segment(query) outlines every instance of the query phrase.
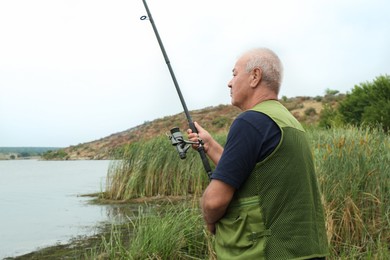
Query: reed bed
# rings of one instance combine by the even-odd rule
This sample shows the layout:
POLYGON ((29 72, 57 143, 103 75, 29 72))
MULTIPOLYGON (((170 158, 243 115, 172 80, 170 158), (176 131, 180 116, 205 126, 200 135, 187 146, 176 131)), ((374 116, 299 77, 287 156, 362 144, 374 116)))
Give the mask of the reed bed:
POLYGON ((316 170, 323 197, 323 202, 327 219, 327 230, 332 251, 332 255, 343 256, 367 257, 371 254, 375 255, 375 259, 389 259, 390 232, 390 140, 389 136, 379 129, 346 127, 327 130, 310 130, 310 136, 316 161, 316 170))
MULTIPOLYGON (((307 130, 311 141, 319 185, 322 193, 327 223, 327 230, 330 246, 330 259, 390 259, 390 136, 379 129, 367 128, 343 127, 324 130, 313 128, 307 130)), ((131 144, 125 150, 124 159, 117 162, 110 167, 105 194, 108 198, 122 200, 138 197, 164 195, 185 196, 192 193, 194 199, 199 196, 207 185, 208 180, 198 155, 195 151, 189 151, 186 160, 180 160, 176 151, 165 137, 159 137, 149 141, 131 144)), ((134 224, 134 229, 145 231, 142 239, 136 238, 126 247, 125 252, 141 251, 152 244, 168 243, 164 246, 169 247, 169 243, 176 245, 181 245, 178 241, 167 239, 161 240, 167 232, 161 229, 153 231, 162 233, 160 239, 147 230, 157 226, 164 226, 174 230, 181 224, 177 221, 171 221, 161 215, 157 215, 159 223, 150 222, 142 218, 134 224)), ((192 203, 168 216, 173 219, 178 214, 180 218, 193 220, 187 224, 196 230, 202 225, 199 221, 199 211, 197 203, 192 203)), ((199 230, 196 236, 191 231, 189 236, 195 236, 200 246, 198 257, 213 257, 213 252, 210 237, 200 235, 199 230), (203 252, 206 247, 207 253, 203 252)), ((172 255, 155 257, 151 254, 141 259, 172 259, 172 255)), ((192 259, 196 256, 182 256, 182 259, 192 259)), ((225 135, 218 135, 217 140, 224 140, 225 135)))
MULTIPOLYGON (((110 165, 107 177, 106 185, 105 198, 117 200, 128 200, 133 198, 159 196, 175 196, 200 195, 209 181, 197 152, 191 148, 187 153, 187 159, 181 160, 176 150, 166 136, 160 136, 148 141, 142 141, 130 144, 125 147, 122 156, 124 159, 116 161, 110 165)), ((221 139, 225 137, 220 135, 216 138, 221 139)))

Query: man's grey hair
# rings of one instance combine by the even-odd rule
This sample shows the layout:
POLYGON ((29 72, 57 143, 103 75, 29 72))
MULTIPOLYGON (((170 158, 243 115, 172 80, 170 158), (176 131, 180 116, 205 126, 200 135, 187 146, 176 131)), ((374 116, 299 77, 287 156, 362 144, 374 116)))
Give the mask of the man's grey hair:
POLYGON ((268 86, 271 89, 278 95, 282 81, 283 75, 283 66, 278 56, 271 50, 267 48, 259 48, 248 51, 243 55, 248 56, 248 62, 247 60, 246 70, 249 74, 252 70, 257 67, 262 70, 262 79, 268 86))

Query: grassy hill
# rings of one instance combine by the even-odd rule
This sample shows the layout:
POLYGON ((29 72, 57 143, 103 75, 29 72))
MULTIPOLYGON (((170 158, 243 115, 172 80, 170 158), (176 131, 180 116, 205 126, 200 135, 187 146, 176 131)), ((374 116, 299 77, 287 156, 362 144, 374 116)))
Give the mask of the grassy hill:
MULTIPOLYGON (((115 133, 109 136, 94 141, 72 146, 62 149, 46 153, 43 159, 54 160, 68 160, 91 159, 95 160, 112 158, 116 150, 124 145, 141 140, 146 140, 169 132, 172 127, 179 127, 184 134, 188 126, 184 113, 177 114, 154 120, 121 132, 115 133)), ((198 122, 209 131, 213 133, 217 133, 228 129, 231 123, 241 111, 237 108, 230 105, 219 105, 198 110, 190 111, 193 120, 198 122)), ((337 98, 326 97, 298 97, 280 100, 291 112, 299 121, 305 124, 317 124, 324 103, 333 102, 333 105, 337 103, 337 98)))

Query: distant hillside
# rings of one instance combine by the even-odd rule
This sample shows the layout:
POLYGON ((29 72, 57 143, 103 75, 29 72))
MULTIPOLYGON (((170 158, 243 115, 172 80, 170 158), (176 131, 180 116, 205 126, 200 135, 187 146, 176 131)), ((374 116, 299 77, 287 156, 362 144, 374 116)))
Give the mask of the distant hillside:
MULTIPOLYGON (((175 115, 154 120, 121 132, 115 133, 109 136, 94 141, 72 146, 50 153, 45 154, 45 159, 62 159, 67 160, 90 159, 109 159, 117 148, 136 141, 148 139, 160 135, 164 135, 169 132, 172 127, 179 127, 184 134, 185 131, 188 127, 187 121, 183 112, 175 115)), ((217 131, 221 131, 227 128, 240 111, 232 106, 224 105, 220 105, 216 107, 210 107, 200 110, 190 111, 192 117, 194 121, 199 121, 212 132, 217 131)))
MULTIPOLYGON (((150 138, 167 133, 174 127, 179 127, 184 135, 188 125, 184 113, 177 114, 154 120, 118 133, 90 142, 72 146, 45 154, 45 159, 54 160, 105 159, 111 158, 115 150, 126 144, 150 138)), ((230 105, 220 105, 213 107, 209 107, 199 110, 190 111, 193 120, 198 122, 210 132, 215 133, 227 130, 231 123, 240 112, 239 109, 230 105)), ((295 98, 280 100, 292 113, 298 120, 307 124, 314 124, 318 122, 319 116, 323 106, 324 98, 320 97, 313 98, 309 97, 297 97, 295 98)))
POLYGON ((54 151, 60 149, 59 147, 0 147, 0 160, 19 159, 24 159, 34 157, 38 157, 49 151, 54 151))

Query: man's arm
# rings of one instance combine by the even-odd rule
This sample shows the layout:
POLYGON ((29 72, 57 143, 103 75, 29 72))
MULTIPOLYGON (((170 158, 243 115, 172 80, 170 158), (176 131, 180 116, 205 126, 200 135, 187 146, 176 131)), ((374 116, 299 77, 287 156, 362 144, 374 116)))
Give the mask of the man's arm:
POLYGON ((215 234, 215 225, 224 215, 229 204, 233 197, 235 190, 233 187, 219 180, 213 179, 208 186, 205 191, 202 197, 201 204, 204 219, 207 225, 208 229, 211 233, 215 234))

